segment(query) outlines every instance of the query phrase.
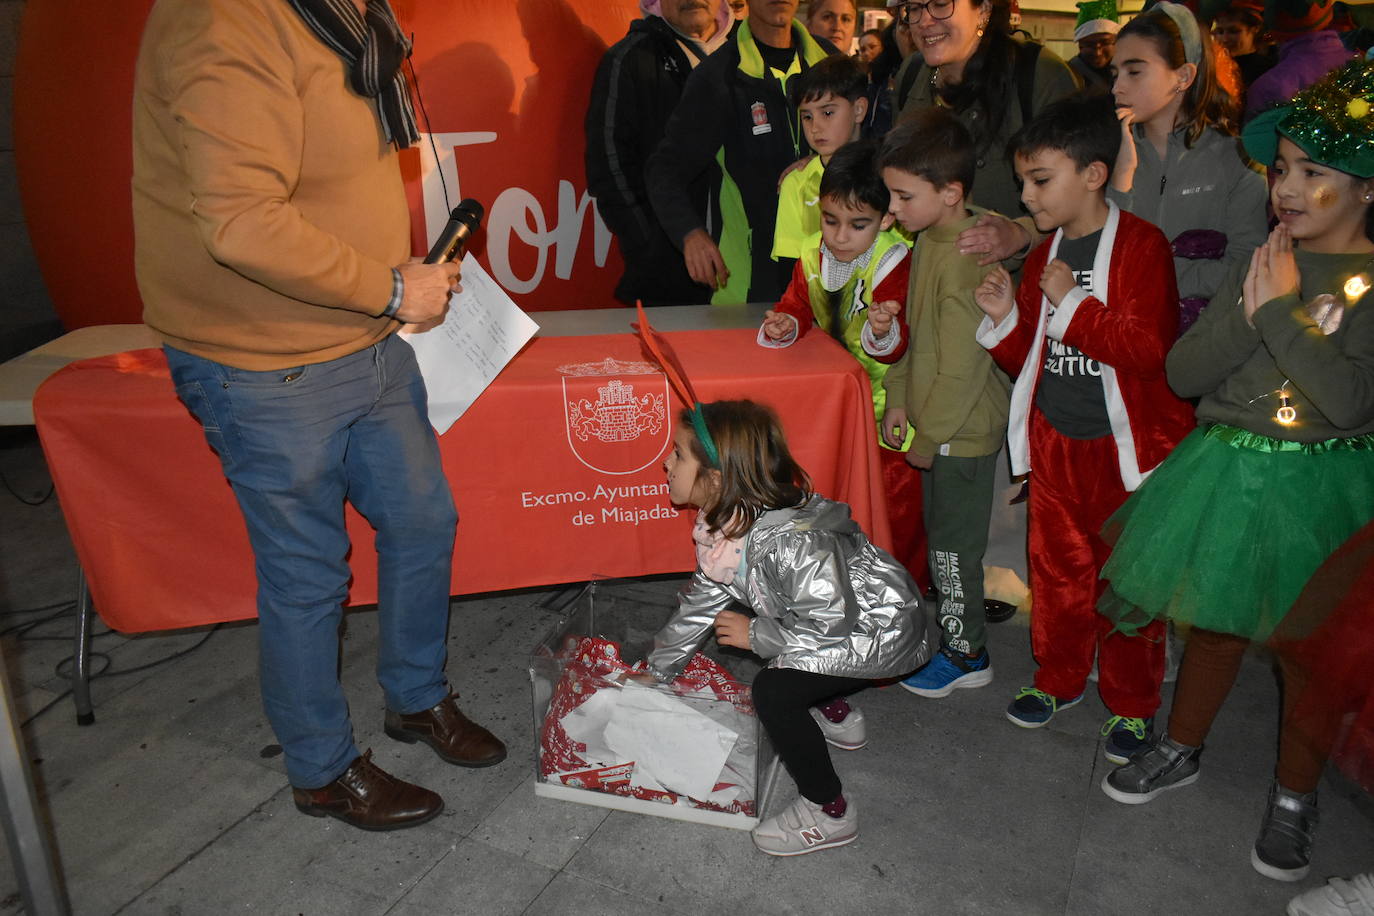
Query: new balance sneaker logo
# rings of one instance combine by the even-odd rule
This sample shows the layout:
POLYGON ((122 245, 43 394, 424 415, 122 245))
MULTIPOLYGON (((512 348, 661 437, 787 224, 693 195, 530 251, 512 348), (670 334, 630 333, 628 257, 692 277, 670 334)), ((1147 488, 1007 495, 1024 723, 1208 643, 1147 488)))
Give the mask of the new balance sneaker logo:
MULTIPOLYGON (((832 818, 825 813, 823 807, 799 796, 787 808, 756 826, 751 833, 756 848, 767 854, 777 856, 797 856, 851 843, 857 838, 857 811, 852 802, 848 804, 844 818, 832 818)), ((850 714, 857 717, 859 710, 853 709, 850 714)))

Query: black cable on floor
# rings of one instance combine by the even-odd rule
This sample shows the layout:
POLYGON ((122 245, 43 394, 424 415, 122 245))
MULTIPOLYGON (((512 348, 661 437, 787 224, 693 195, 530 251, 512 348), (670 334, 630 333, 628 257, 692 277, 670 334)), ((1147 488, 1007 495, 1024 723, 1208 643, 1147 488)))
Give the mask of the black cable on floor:
MULTIPOLYGON (((130 668, 122 670, 104 670, 98 675, 92 675, 91 681, 98 677, 118 677, 146 670, 166 663, 189 654, 202 647, 217 630, 223 625, 218 623, 211 626, 202 638, 193 645, 159 659, 130 668)), ((70 663, 74 660, 70 657, 59 662, 55 670, 59 670, 64 663, 70 663)), ((90 656, 104 655, 104 653, 94 653, 90 656)))
POLYGON ((40 498, 35 501, 25 497, 15 490, 8 478, 2 470, 0 470, 0 484, 16 499, 27 506, 34 507, 40 506, 44 504, 54 495, 55 486, 50 482, 47 492, 40 498))
MULTIPOLYGON (((21 640, 26 638, 25 634, 34 628, 43 624, 69 615, 74 606, 74 602, 67 602, 52 613, 40 618, 13 625, 0 631, 0 637, 16 633, 21 640)), ((27 637, 33 639, 36 637, 27 637)))
MULTIPOLYGON (((202 647, 222 624, 214 624, 195 644, 155 660, 122 670, 111 670, 112 660, 106 652, 91 651, 89 657, 92 662, 102 661, 105 666, 89 675, 90 683, 102 678, 123 676, 147 670, 162 665, 189 654, 202 647)), ((73 689, 69 687, 23 721, 20 728, 25 727, 72 694, 73 689)), ((70 680, 72 667, 75 662, 74 656, 69 655, 58 662, 54 667, 54 676, 70 680)), ((27 636, 20 633, 19 640, 38 641, 68 640, 72 637, 27 636)), ((19 626, 30 628, 57 618, 66 612, 65 611, 19 626)), ((108 629, 103 633, 93 634, 92 639, 110 635, 114 632, 108 629)), ((20 627, 13 627, 0 633, 8 633, 20 627)))
POLYGON ((60 608, 64 609, 73 607, 74 602, 70 600, 55 602, 51 604, 27 608, 12 609, 0 611, 0 618, 25 614, 54 610, 60 608))
POLYGON ((68 697, 72 693, 72 689, 69 688, 55 697, 48 703, 35 712, 20 724, 21 729, 28 726, 30 723, 68 697))

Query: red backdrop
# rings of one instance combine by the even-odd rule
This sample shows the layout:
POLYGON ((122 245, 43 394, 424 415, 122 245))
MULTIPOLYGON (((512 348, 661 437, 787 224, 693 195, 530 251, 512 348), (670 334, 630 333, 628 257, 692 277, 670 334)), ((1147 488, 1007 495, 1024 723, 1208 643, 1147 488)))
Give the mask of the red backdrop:
MULTIPOLYGON (((404 28, 416 35, 414 62, 452 203, 471 196, 487 207, 487 218, 472 250, 524 309, 536 310, 610 306, 620 258, 585 192, 582 121, 595 67, 607 46, 622 37, 638 10, 633 0, 392 0, 404 28)), ((130 128, 133 67, 150 0, 27 0, 16 62, 13 121, 20 190, 33 246, 58 313, 68 329, 96 324, 138 322, 142 314, 133 273, 129 180, 131 175, 130 128)), ((420 253, 427 237, 446 218, 431 149, 408 152, 403 163, 413 215, 413 248, 420 253)))

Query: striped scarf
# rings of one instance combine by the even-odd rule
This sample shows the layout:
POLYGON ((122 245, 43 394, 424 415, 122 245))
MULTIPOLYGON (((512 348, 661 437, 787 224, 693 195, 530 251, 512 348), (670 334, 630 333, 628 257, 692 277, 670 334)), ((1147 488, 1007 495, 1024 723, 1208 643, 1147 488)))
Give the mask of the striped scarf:
POLYGON ((361 95, 375 100, 386 139, 398 149, 406 148, 417 141, 419 137, 408 86, 400 66, 410 53, 412 47, 403 33, 387 0, 366 0, 366 16, 360 15, 352 0, 287 0, 314 33, 349 65, 349 81, 352 88, 361 95))

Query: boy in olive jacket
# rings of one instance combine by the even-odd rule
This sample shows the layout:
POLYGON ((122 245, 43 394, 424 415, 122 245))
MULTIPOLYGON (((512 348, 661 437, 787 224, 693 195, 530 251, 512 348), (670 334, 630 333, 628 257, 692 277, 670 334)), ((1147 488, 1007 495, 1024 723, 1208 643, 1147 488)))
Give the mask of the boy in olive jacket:
POLYGON ((959 254, 956 237, 987 211, 966 204, 977 163, 971 134, 952 114, 940 109, 926 109, 888 134, 879 163, 891 196, 890 210, 907 230, 917 233, 905 312, 882 302, 872 306, 864 333, 864 349, 877 359, 895 363, 885 376, 886 408, 881 431, 889 443, 901 442, 910 428, 914 434, 906 460, 925 471, 924 504, 930 574, 938 594, 942 649, 929 663, 901 683, 907 690, 925 697, 942 698, 958 688, 982 687, 992 681, 992 668, 986 648, 983 574, 998 455, 1006 432, 1010 383, 975 337, 982 315, 972 295, 989 268, 979 267, 976 256, 959 254))

